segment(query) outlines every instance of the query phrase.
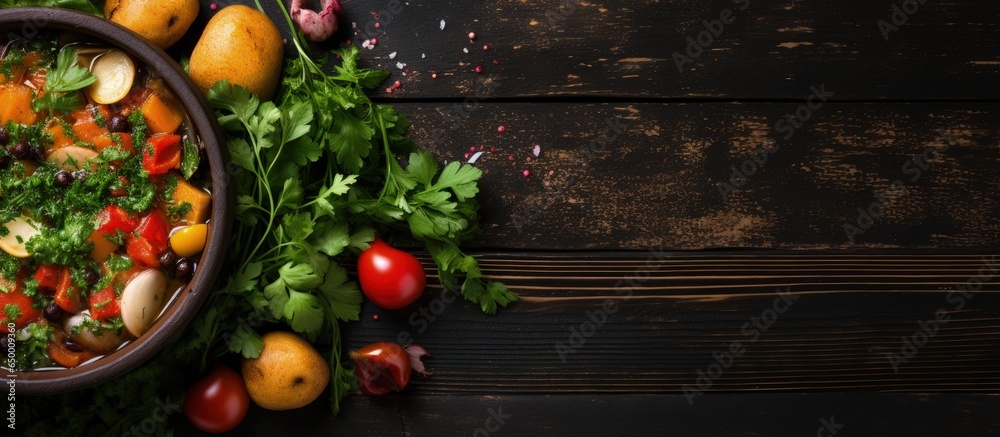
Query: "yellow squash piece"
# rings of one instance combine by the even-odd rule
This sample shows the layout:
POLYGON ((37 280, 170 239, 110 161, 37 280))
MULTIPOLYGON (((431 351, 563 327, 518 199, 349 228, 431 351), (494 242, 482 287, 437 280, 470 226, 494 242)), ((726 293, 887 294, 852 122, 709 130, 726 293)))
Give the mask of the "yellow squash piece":
POLYGON ((26 258, 32 256, 25 247, 27 243, 31 238, 41 232, 22 217, 19 217, 5 224, 9 231, 8 234, 0 239, 0 249, 12 256, 18 258, 26 258))
POLYGON ((180 180, 172 194, 173 206, 175 206, 187 203, 191 205, 191 209, 185 215, 181 217, 181 222, 191 225, 205 223, 209 219, 211 199, 209 194, 199 188, 192 185, 186 181, 180 180))
POLYGON ((202 252, 206 243, 208 227, 206 224, 197 224, 182 228, 171 236, 169 240, 170 246, 177 255, 181 257, 188 257, 196 255, 202 252))
POLYGON ((119 102, 129 93, 135 79, 136 69, 130 57, 121 50, 113 49, 105 54, 97 56, 91 63, 90 71, 98 79, 88 89, 89 95, 97 104, 111 104, 119 102))

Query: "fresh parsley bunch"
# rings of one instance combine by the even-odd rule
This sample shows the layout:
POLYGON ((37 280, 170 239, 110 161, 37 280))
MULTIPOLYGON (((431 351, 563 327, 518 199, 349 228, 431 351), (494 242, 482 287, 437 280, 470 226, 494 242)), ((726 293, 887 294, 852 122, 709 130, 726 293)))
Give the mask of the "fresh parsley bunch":
MULTIPOLYGON (((491 315, 517 298, 503 284, 485 281, 474 257, 462 253, 457 245, 477 233, 477 182, 483 173, 473 166, 452 162, 442 169, 429 153, 416 151, 413 143, 404 136, 410 123, 389 105, 376 105, 365 94, 363 89, 376 87, 389 73, 357 66, 357 47, 334 51, 341 61, 330 75, 306 53, 298 34, 293 38, 299 57, 288 62, 280 102, 262 102, 243 88, 220 82, 207 95, 228 137, 227 146, 238 169, 232 176, 238 189, 234 236, 226 270, 234 273, 223 280, 222 294, 229 303, 207 305, 209 313, 195 323, 194 330, 204 333, 192 347, 218 350, 219 332, 231 332, 224 349, 252 359, 260 354, 263 344, 255 331, 228 326, 233 318, 223 314, 227 304, 237 314, 260 314, 266 322, 285 324, 316 343, 330 344, 334 411, 339 410, 339 401, 352 387, 353 372, 343 366, 339 322, 358 320, 362 298, 356 282, 350 281, 339 256, 366 250, 377 232, 404 231, 425 242, 438 267, 444 286, 460 288, 463 296, 491 315)), ((203 366, 217 353, 204 355, 203 366)))

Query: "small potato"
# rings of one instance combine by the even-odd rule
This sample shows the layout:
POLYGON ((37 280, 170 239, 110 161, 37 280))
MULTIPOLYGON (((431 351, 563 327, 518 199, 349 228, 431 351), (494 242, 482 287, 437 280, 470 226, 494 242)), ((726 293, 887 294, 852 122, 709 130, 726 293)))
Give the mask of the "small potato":
POLYGON ((221 9, 208 23, 190 58, 190 76, 203 92, 207 92, 217 81, 227 79, 230 84, 243 86, 264 100, 271 100, 281 77, 284 46, 281 35, 276 27, 266 15, 255 9, 241 5, 233 5, 221 9))
POLYGON ((198 0, 107 0, 104 7, 105 16, 111 21, 121 25, 137 33, 162 49, 166 49, 181 39, 198 15, 200 4, 198 0))

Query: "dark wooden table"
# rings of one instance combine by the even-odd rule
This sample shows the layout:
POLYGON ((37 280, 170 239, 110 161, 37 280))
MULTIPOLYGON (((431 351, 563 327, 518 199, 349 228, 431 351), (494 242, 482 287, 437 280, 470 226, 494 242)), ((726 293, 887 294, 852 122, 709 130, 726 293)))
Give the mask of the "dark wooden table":
MULTIPOLYGON (((365 304, 362 320, 347 327, 348 347, 409 335, 432 352, 430 378, 417 377, 406 393, 377 399, 351 395, 336 419, 323 401, 293 412, 267 412, 255 407, 235 433, 243 435, 914 435, 985 435, 997 433, 1000 384, 1000 258, 993 259, 1000 236, 1000 107, 999 3, 978 1, 794 0, 763 2, 748 0, 499 1, 362 1, 346 1, 351 43, 375 37, 378 45, 362 52, 366 64, 390 69, 402 88, 377 96, 412 117, 411 137, 442 160, 464 160, 472 147, 486 151, 480 158, 484 237, 471 247, 481 255, 484 272, 509 284, 522 300, 491 318, 432 284, 415 311, 389 312, 365 304)), ((212 13, 204 0, 202 22, 212 13)))

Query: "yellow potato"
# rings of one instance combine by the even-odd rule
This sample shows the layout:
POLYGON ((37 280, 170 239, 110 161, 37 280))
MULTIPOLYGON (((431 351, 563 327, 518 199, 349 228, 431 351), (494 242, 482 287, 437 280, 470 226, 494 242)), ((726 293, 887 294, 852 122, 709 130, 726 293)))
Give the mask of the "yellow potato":
POLYGON ((275 331, 262 336, 264 347, 259 357, 255 359, 243 358, 241 368, 248 393, 255 403, 263 408, 271 410, 287 410, 299 408, 307 405, 319 397, 330 383, 330 369, 327 363, 319 353, 310 343, 293 333, 289 332, 275 331))
POLYGON ((105 15, 108 19, 129 29, 144 37, 158 47, 165 49, 178 42, 197 17, 199 10, 199 0, 107 0, 105 4, 105 15))
POLYGON ((281 77, 284 45, 282 38, 277 28, 267 16, 259 11, 243 5, 231 5, 220 10, 208 23, 190 58, 190 76, 203 92, 207 92, 218 81, 226 79, 233 85, 239 85, 247 88, 263 100, 271 100, 281 77))

